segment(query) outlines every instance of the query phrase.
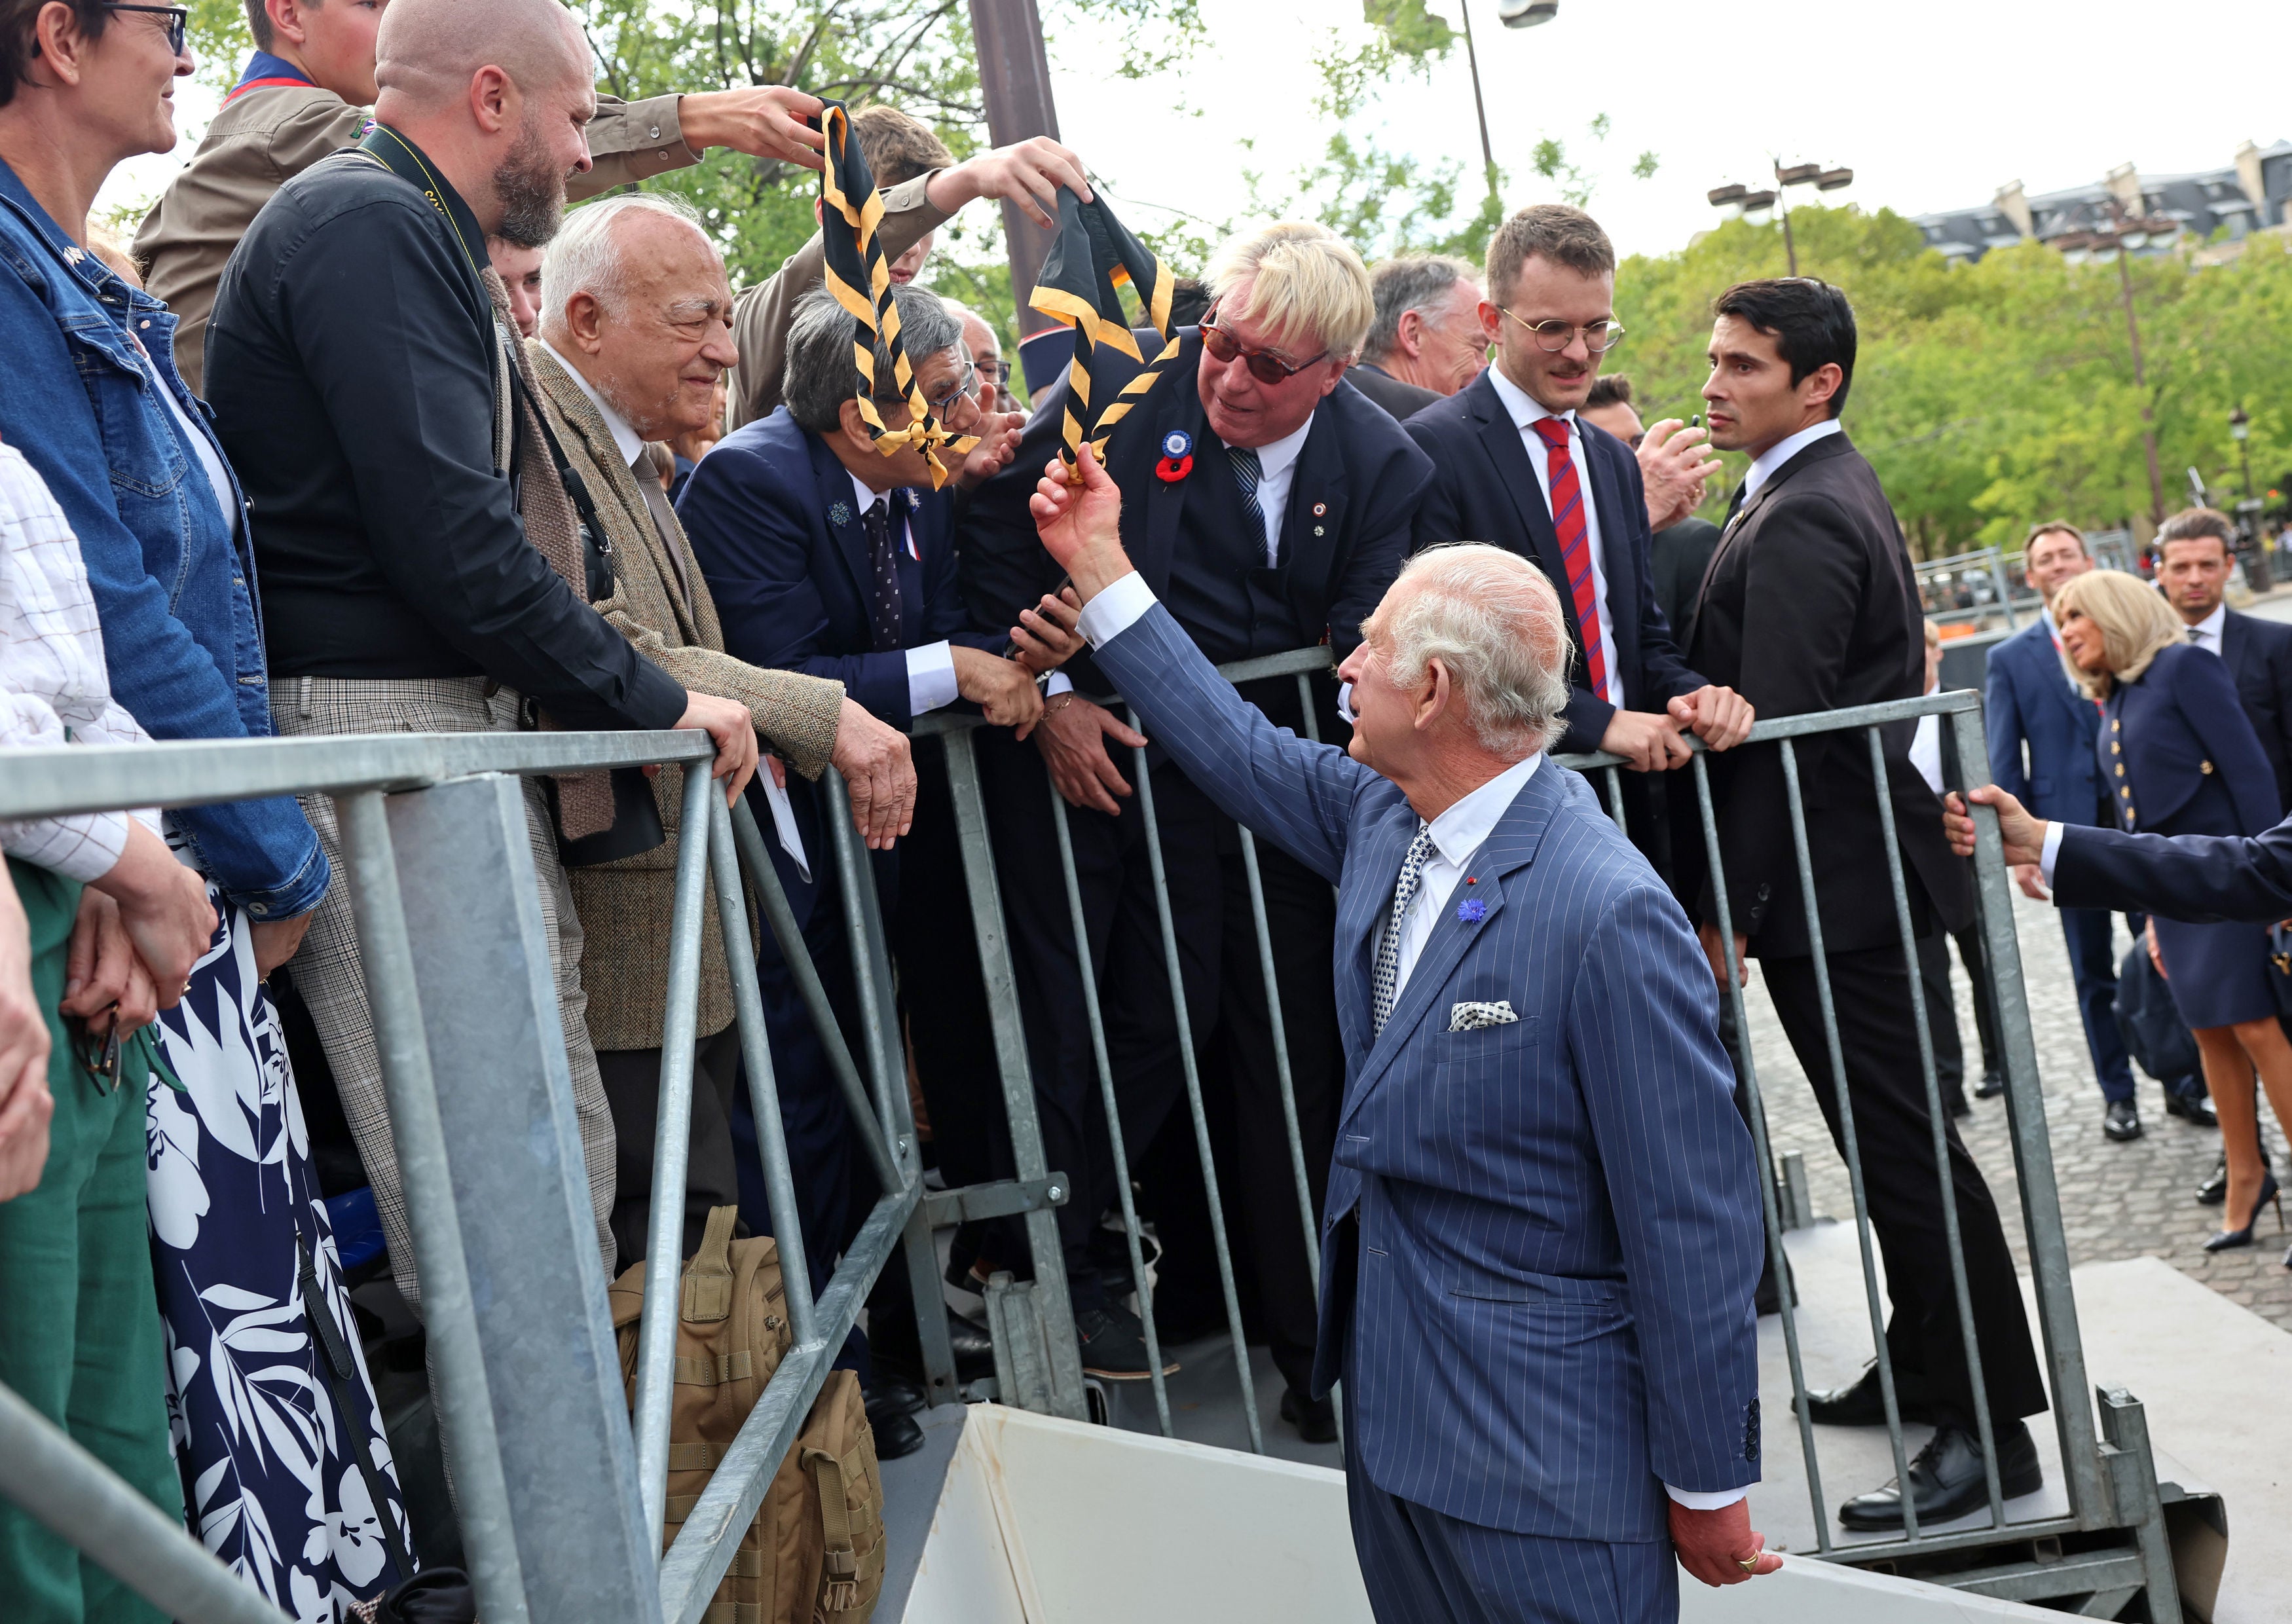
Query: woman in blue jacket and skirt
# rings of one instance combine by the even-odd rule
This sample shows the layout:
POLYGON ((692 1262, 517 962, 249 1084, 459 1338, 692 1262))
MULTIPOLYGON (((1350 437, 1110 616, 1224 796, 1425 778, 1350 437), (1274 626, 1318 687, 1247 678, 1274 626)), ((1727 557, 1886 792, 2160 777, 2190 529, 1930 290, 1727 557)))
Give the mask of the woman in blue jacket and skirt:
MULTIPOLYGON (((2275 825, 2282 816, 2272 772, 2223 661, 2187 642, 2184 626, 2157 591, 2128 573, 2095 570, 2062 586, 2053 605, 2065 665, 2083 692, 2103 704, 2103 722, 2096 740, 2101 775, 2122 829, 2159 835, 2252 836, 2275 825)), ((2192 924, 2151 915, 2149 949, 2199 1048, 2205 1080, 2220 1121, 2229 1175, 2223 1228, 2204 1243, 2208 1252, 2250 1245, 2259 1209, 2278 1201, 2276 1180, 2261 1159, 2252 1078, 2256 1071, 2280 1123, 2292 1123, 2292 1044, 2279 1023, 2266 925, 2243 923, 2192 924)))

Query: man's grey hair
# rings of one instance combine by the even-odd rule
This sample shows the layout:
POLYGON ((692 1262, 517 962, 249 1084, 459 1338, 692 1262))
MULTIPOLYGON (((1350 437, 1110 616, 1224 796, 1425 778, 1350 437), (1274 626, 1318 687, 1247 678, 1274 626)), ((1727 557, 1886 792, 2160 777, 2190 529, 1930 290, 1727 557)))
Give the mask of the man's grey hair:
POLYGON ((1485 543, 1460 543, 1431 547, 1408 562, 1372 620, 1386 646, 1388 679, 1405 691, 1421 686, 1430 660, 1441 659, 1482 747, 1518 761, 1546 747, 1564 731, 1570 652, 1567 624, 1557 593, 1538 568, 1515 553, 1485 543))
POLYGON ((648 214, 673 219, 690 227, 716 253, 696 210, 682 199, 668 194, 633 193, 614 196, 570 211, 547 249, 542 266, 541 320, 544 333, 563 332, 567 303, 577 294, 587 293, 615 317, 623 313, 629 279, 618 225, 633 215, 648 214))
MULTIPOLYGON (((782 388, 786 403, 797 425, 815 433, 831 433, 840 425, 842 403, 853 398, 858 321, 827 289, 819 287, 800 300, 790 327, 782 388)), ((941 299, 926 290, 905 283, 892 287, 903 346, 910 367, 919 368, 926 359, 961 343, 961 324, 941 299)), ((875 348, 873 394, 881 404, 899 403, 901 398, 888 349, 879 342, 875 348)))
POLYGON ((1479 287, 1479 271, 1467 262, 1452 256, 1428 255, 1400 257, 1380 263, 1370 272, 1375 316, 1362 351, 1365 360, 1379 363, 1397 347, 1400 322, 1406 312, 1415 310, 1429 322, 1436 319, 1458 280, 1479 287))

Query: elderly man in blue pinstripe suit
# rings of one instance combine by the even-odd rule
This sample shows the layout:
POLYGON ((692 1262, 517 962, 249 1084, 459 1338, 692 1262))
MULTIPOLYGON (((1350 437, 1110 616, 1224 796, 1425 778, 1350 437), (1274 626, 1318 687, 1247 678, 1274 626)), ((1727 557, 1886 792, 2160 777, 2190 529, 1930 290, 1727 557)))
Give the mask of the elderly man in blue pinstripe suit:
POLYGON ((1755 1290, 1763 1242, 1753 1150, 1736 1111, 1708 967, 1680 907, 1576 776, 1543 760, 1567 700, 1567 625, 1554 591, 1531 563, 1490 545, 1438 548, 1410 561, 1343 668, 1359 717, 1349 752, 1300 740, 1239 700, 1154 598, 1119 546, 1120 493, 1085 452, 1078 485, 1051 467, 1032 503, 1042 538, 1085 600, 1077 627, 1047 598, 1013 634, 1061 646, 1077 630, 1154 737, 1224 811, 1339 886, 1336 975, 1348 1071, 1326 1208, 1317 1395, 1343 1378, 1351 1517, 1368 1594, 1384 1624, 1534 1620, 1638 1624, 1677 1617, 1677 1561, 1707 1584, 1738 1582, 1780 1565, 1751 1529, 1743 1494, 1760 1471, 1755 1290))

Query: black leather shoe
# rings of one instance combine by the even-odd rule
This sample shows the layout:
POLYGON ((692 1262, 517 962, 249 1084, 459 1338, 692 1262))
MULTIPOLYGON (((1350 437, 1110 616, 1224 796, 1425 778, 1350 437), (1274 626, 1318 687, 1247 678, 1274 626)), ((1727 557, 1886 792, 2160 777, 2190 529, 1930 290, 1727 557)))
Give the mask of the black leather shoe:
MULTIPOLYGON (((989 1379, 995 1375, 991 1338, 986 1329, 950 1307, 945 1313, 959 1384, 989 1379)), ((920 1384, 923 1373, 922 1355, 910 1321, 902 1314, 869 1332, 871 1351, 876 1366, 920 1384)))
POLYGON ((2177 1118, 2200 1127, 2217 1128, 2217 1119, 2207 1099, 2200 1095, 2182 1095, 2167 1092, 2165 1096, 2165 1108, 2168 1116, 2177 1118))
POLYGON ((1327 1396, 1317 1400, 1309 1398, 1296 1387, 1286 1387, 1279 1408, 1281 1418, 1296 1429, 1302 1439, 1308 1443, 1325 1444, 1336 1442, 1339 1439, 1334 1405, 1327 1396))
MULTIPOLYGON (((1854 1383, 1825 1392, 1809 1393, 1810 1418, 1817 1424, 1844 1426, 1883 1426, 1885 1420, 1882 1392, 1875 1359, 1854 1383)), ((1904 1423, 1931 1421, 1923 1375, 1896 1368, 1894 1377, 1897 1404, 1904 1423)))
MULTIPOLYGON (((1142 1380, 1150 1378, 1151 1368, 1146 1352, 1142 1325, 1138 1316, 1118 1305, 1101 1305, 1076 1308, 1075 1320, 1084 1373, 1105 1380, 1142 1380)), ((1164 1375, 1174 1374, 1180 1369, 1176 1361, 1166 1361, 1161 1368, 1164 1375)))
MULTIPOLYGON (((1921 1530, 1964 1515, 1986 1504, 1987 1486, 1977 1434, 1948 1425, 1937 1430, 1909 1465, 1908 1477, 1921 1530)), ((2042 1484, 2042 1470, 2032 1438, 2024 1424, 2017 1422, 1999 1430, 1997 1438, 2002 1494, 2008 1499, 2032 1493, 2042 1484)), ((1893 1483, 1849 1500, 1840 1507, 1839 1521, 1844 1527, 1853 1531, 1895 1531, 1902 1527, 1902 1501, 1899 1484, 1893 1483)))
POLYGON ((879 1460, 890 1460, 905 1457, 922 1448, 926 1440, 914 1416, 923 1408, 923 1394, 908 1384, 879 1379, 875 1388, 865 1394, 865 1407, 879 1460))
POLYGON ((2128 1099, 2111 1102, 2108 1103, 2103 1127, 2105 1135, 2111 1141, 2121 1143, 2137 1139, 2143 1131, 2135 1103, 2128 1099))
POLYGON ((1988 1099, 1997 1097, 2004 1093, 2006 1086, 2006 1079, 2001 1073, 1992 1071, 1986 1071, 1973 1092, 1976 1099, 1988 1099))

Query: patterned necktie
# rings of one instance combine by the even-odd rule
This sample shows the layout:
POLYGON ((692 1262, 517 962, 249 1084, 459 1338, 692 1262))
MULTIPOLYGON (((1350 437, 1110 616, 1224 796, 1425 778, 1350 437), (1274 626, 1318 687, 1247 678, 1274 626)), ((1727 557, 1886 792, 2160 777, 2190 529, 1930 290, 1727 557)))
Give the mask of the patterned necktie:
POLYGON ((678 586, 688 621, 697 618, 690 584, 680 545, 676 523, 651 458, 650 447, 641 448, 629 467, 659 537, 678 586))
POLYGON ((2187 627, 2186 638, 2189 642, 2199 646, 2203 646, 2203 641, 2200 630, 2195 626, 2187 627))
POLYGON ((1227 447, 1227 454, 1243 499, 1244 508, 1257 546, 1257 553, 1271 567, 1275 563, 1268 542, 1265 513, 1257 495, 1263 478, 1262 464, 1257 451, 1252 448, 1227 447))
POLYGON ((1400 950, 1405 917, 1417 893, 1422 869, 1435 847, 1428 822, 1420 821, 1419 828, 1406 854, 1394 891, 1393 899, 1378 949, 1373 978, 1373 1035, 1381 1033, 1398 998, 1400 950))
POLYGON ((1545 416, 1532 425, 1548 447, 1548 479, 1552 514, 1580 634, 1587 685, 1594 694, 1603 700, 1609 697, 1607 658, 1599 622, 1597 600, 1581 484, 1570 449, 1570 424, 1564 417, 1545 416))
POLYGON ((873 585, 871 626, 876 652, 886 652, 900 648, 902 623, 897 549, 892 535, 886 500, 879 496, 862 516, 869 544, 871 577, 873 585))

